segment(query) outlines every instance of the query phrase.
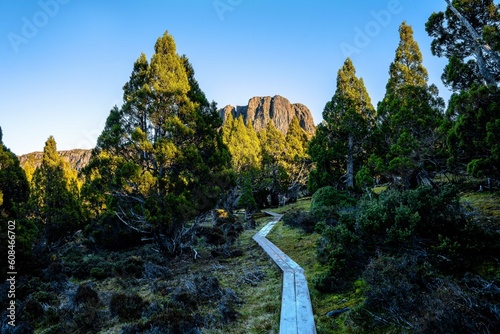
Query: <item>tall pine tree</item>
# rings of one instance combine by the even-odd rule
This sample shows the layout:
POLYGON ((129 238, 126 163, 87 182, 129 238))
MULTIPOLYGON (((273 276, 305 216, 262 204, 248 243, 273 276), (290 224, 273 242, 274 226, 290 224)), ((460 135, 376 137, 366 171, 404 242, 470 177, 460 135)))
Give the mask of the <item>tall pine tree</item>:
POLYGON ((83 214, 79 197, 79 191, 76 179, 69 177, 72 173, 66 170, 69 166, 58 154, 55 140, 51 135, 45 144, 41 166, 36 169, 33 178, 33 187, 30 198, 30 207, 34 214, 35 219, 40 229, 44 231, 44 237, 50 243, 54 243, 65 239, 80 228, 83 220, 83 214))
POLYGON ((261 179, 258 182, 260 187, 259 192, 261 194, 257 200, 262 204, 267 205, 279 205, 280 201, 280 196, 286 195, 288 177, 285 164, 285 149, 286 151, 285 135, 278 130, 271 120, 266 127, 258 133, 261 145, 262 155, 261 179), (271 198, 270 202, 266 201, 268 196, 271 198))
POLYGON ((98 189, 100 180, 111 186, 103 189, 106 197, 92 196, 102 208, 104 200, 107 213, 111 212, 116 218, 134 230, 152 235, 164 253, 177 253, 182 251, 181 246, 187 230, 183 227, 197 216, 213 208, 222 192, 231 185, 233 181, 230 169, 230 155, 218 130, 222 123, 217 113, 215 103, 209 104, 194 77, 194 71, 187 58, 177 55, 174 39, 167 32, 156 41, 155 52, 149 63, 143 53, 136 62, 129 81, 124 87, 124 104, 121 109, 116 108, 111 111, 104 130, 100 137, 87 173, 87 181, 98 189))
POLYGON ((236 172, 241 173, 250 173, 259 169, 262 158, 261 151, 257 135, 250 121, 248 125, 245 125, 242 115, 235 119, 230 113, 223 126, 223 135, 224 141, 228 147, 232 157, 232 162, 236 172))
POLYGON ((307 178, 309 174, 310 166, 310 160, 307 151, 309 140, 307 133, 301 128, 299 121, 297 117, 293 117, 286 134, 285 139, 285 165, 289 180, 288 183, 288 189, 286 195, 288 201, 297 201, 300 191, 304 189, 307 184, 307 178))
POLYGON ((500 6, 493 1, 464 0, 448 2, 446 11, 432 14, 426 25, 427 32, 433 38, 432 49, 433 54, 446 57, 449 61, 442 77, 443 82, 455 91, 448 105, 447 116, 444 128, 447 132, 448 168, 458 174, 467 170, 471 174, 477 177, 489 177, 498 178, 500 174, 498 167, 500 161, 499 140, 500 116, 499 112, 500 98, 498 83, 500 79, 500 6))
POLYGON ((312 159, 316 164, 310 180, 310 190, 314 190, 320 187, 328 185, 334 185, 341 188, 354 188, 355 175, 368 159, 367 150, 375 123, 375 111, 362 79, 358 78, 352 61, 348 58, 342 68, 338 71, 336 91, 331 100, 327 103, 323 112, 324 123, 318 128, 316 136, 311 143, 310 151, 312 159))
POLYGON ((424 66, 421 52, 417 43, 413 38, 413 29, 404 22, 399 29, 400 41, 396 51, 395 60, 390 64, 389 77, 384 98, 378 105, 378 120, 385 147, 385 156, 381 157, 385 162, 386 171, 391 175, 400 178, 406 187, 410 187, 416 176, 420 174, 420 179, 429 181, 425 175, 427 170, 434 169, 437 164, 437 148, 440 143, 437 131, 442 122, 443 116, 444 101, 439 97, 437 87, 433 85, 428 86, 428 73, 424 66))
POLYGON ((460 93, 454 94, 449 103, 447 114, 449 121, 448 127, 447 146, 449 153, 448 167, 455 172, 461 172, 466 171, 476 177, 492 177, 498 179, 500 175, 500 91, 497 87, 474 84, 471 88, 460 93))
POLYGON ((19 205, 27 201, 30 192, 29 185, 24 172, 20 165, 19 161, 16 155, 11 152, 2 142, 2 131, 0 127, 0 215, 6 216, 12 218, 16 218, 19 211, 19 205))
MULTIPOLYGON (((2 142, 2 130, 0 127, 0 218, 0 244, 7 246, 15 234, 15 247, 10 247, 16 251, 16 268, 25 267, 26 256, 30 256, 32 246, 37 236, 38 230, 34 224, 27 217, 29 216, 24 209, 28 200, 30 192, 29 184, 24 172, 16 155, 9 150, 2 142), (15 221, 15 225, 9 222, 15 221)), ((0 266, 0 270, 7 272, 8 261, 1 261, 0 266)))

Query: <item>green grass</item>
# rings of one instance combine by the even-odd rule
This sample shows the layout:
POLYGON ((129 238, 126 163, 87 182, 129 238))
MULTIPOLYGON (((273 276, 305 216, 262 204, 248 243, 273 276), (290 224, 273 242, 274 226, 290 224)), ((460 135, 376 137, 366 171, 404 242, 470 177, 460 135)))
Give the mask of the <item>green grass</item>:
POLYGON ((378 186, 373 188, 373 192, 378 195, 380 195, 383 191, 387 190, 388 187, 386 186, 378 186))
POLYGON ((500 193, 482 192, 468 192, 461 195, 461 200, 464 204, 468 204, 485 215, 500 221, 500 193))
POLYGON ((298 200, 294 203, 289 204, 285 206, 283 206, 276 208, 267 209, 264 211, 268 211, 273 212, 280 214, 283 214, 289 211, 300 210, 309 211, 310 206, 311 202, 311 197, 306 197, 298 200))
MULTIPOLYGON (((475 213, 476 221, 489 230, 498 231, 500 228, 500 192, 466 192, 461 195, 461 201, 466 207, 470 207, 475 213)), ((500 276, 500 269, 497 261, 486 261, 479 269, 479 274, 484 277, 494 278, 500 276)))

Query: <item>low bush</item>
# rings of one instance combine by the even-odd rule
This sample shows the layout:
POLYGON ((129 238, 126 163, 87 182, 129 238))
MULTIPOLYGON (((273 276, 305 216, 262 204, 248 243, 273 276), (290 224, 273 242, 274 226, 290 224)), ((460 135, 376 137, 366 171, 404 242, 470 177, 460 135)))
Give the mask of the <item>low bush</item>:
POLYGON ((105 213, 94 223, 87 226, 85 230, 86 235, 90 236, 92 240, 94 240, 96 245, 104 249, 114 251, 119 251, 131 248, 136 247, 142 244, 141 235, 137 232, 126 226, 117 218, 115 214, 110 211, 109 213, 105 213))
POLYGON ((344 208, 348 208, 356 205, 356 199, 355 199, 344 192, 336 190, 333 186, 326 186, 316 191, 312 197, 311 208, 311 214, 318 220, 322 220, 322 221, 334 218, 338 211, 344 208))
POLYGON ((65 271, 68 276, 79 279, 86 279, 90 277, 91 270, 94 268, 98 268, 103 267, 104 270, 110 271, 109 267, 106 268, 106 261, 102 257, 95 254, 86 254, 85 250, 83 250, 75 246, 68 249, 62 256, 62 262, 65 271))
POLYGON ((92 287, 90 284, 82 284, 78 287, 74 300, 76 305, 83 305, 85 304, 91 306, 96 306, 99 302, 100 300, 98 294, 92 287))
POLYGON ((116 261, 113 265, 113 272, 117 275, 121 277, 128 277, 139 278, 143 275, 144 269, 144 262, 141 257, 135 256, 130 256, 123 260, 116 261))
POLYGON ((440 277, 433 274, 433 270, 430 264, 424 260, 414 256, 403 255, 399 257, 389 256, 380 256, 371 260, 363 275, 368 287, 365 294, 365 302, 359 312, 365 314, 365 318, 362 322, 365 332, 369 332, 375 328, 395 328, 399 331, 409 331, 416 333, 490 333, 491 328, 498 328, 500 324, 500 312, 496 305, 500 295, 500 290, 498 286, 491 282, 486 281, 476 275, 467 274, 464 278, 459 280, 448 277, 440 277))
MULTIPOLYGON (((148 333, 169 334, 179 333, 190 334, 199 334, 204 323, 204 319, 199 314, 187 312, 181 308, 166 308, 164 311, 157 315, 152 317, 145 326, 144 330, 148 330, 148 333)), ((128 333, 142 333, 142 331, 132 331, 128 333)))
POLYGON ((132 320, 140 318, 143 311, 148 304, 137 294, 132 294, 114 293, 111 297, 109 306, 112 316, 118 316, 122 319, 127 320, 132 320))
POLYGON ((371 200, 367 198, 360 201, 355 210, 337 211, 337 222, 333 225, 325 222, 318 223, 316 229, 322 235, 317 244, 317 259, 327 266, 327 270, 315 277, 315 287, 322 292, 336 292, 352 288, 354 282, 362 276, 366 284, 364 305, 353 309, 348 316, 351 329, 361 333, 382 332, 445 333, 452 332, 487 333, 500 324, 500 313, 497 306, 500 299, 500 290, 495 280, 487 282, 479 276, 468 273, 475 272, 491 259, 491 254, 499 254, 499 246, 492 233, 479 226, 460 205, 457 191, 449 186, 437 191, 429 186, 405 191, 385 190, 378 198, 371 200))
POLYGON ((285 225, 295 228, 299 228, 306 233, 310 233, 314 232, 315 228, 316 222, 311 215, 307 212, 299 210, 293 210, 295 211, 288 212, 283 216, 282 220, 285 225))

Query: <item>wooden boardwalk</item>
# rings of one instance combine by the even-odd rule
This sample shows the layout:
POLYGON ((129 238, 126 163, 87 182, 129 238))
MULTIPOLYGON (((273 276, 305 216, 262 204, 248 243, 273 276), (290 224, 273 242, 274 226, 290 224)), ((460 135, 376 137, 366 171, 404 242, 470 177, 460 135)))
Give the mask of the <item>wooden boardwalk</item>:
POLYGON ((304 274, 304 270, 294 261, 284 253, 276 246, 266 238, 267 235, 282 216, 271 212, 266 213, 276 218, 260 230, 253 238, 267 253, 280 268, 283 272, 283 278, 282 299, 280 323, 280 334, 315 334, 316 330, 310 297, 307 282, 304 274))

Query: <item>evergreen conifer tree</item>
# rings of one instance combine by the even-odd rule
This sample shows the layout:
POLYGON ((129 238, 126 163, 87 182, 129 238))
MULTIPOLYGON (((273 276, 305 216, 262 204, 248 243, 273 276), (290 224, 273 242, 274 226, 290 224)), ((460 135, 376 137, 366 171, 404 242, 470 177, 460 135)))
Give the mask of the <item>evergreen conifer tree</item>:
POLYGON ((446 11, 432 14, 425 27, 429 35, 434 38, 431 49, 434 55, 447 57, 449 61, 442 76, 443 83, 455 91, 450 100, 443 129, 447 132, 448 168, 457 174, 466 170, 473 175, 497 178, 500 174, 498 167, 500 157, 498 144, 500 140, 498 134, 500 124, 498 83, 500 79, 500 36, 499 32, 500 16, 500 6, 492 1, 466 0, 468 1, 447 1, 448 5, 446 11))
POLYGON ((449 120, 448 129, 447 146, 450 156, 448 163, 449 168, 457 172, 466 170, 472 175, 478 177, 491 177, 496 178, 500 177, 500 91, 497 87, 474 84, 471 88, 458 94, 453 95, 449 103, 447 115, 449 120))
POLYGON ((428 80, 427 71, 423 65, 422 55, 418 46, 413 37, 413 29, 404 22, 399 28, 400 40, 393 63, 391 63, 385 97, 378 105, 378 120, 386 147, 385 161, 387 170, 390 174, 401 178, 405 186, 409 187, 415 173, 422 172, 437 164, 437 153, 436 149, 439 142, 437 130, 443 119, 444 101, 438 97, 438 91, 436 86, 427 84, 428 80))
POLYGON ((500 14, 500 5, 491 0, 456 0, 451 2, 447 0, 448 6, 444 12, 433 13, 426 24, 426 31, 433 38, 431 50, 434 55, 448 58, 449 62, 445 68, 442 77, 444 84, 455 91, 467 89, 474 83, 494 85, 500 80, 500 36, 499 32, 500 14))
POLYGON ((167 32, 156 41, 155 52, 149 64, 144 53, 136 61, 129 81, 124 85, 124 105, 111 111, 104 130, 100 137, 89 166, 86 172, 90 198, 100 203, 96 207, 103 207, 106 201, 106 214, 111 213, 124 224, 134 230, 152 235, 164 253, 178 253, 187 229, 183 229, 187 223, 199 215, 213 208, 219 197, 233 182, 230 166, 230 154, 218 130, 222 123, 216 111, 215 103, 209 104, 194 77, 194 70, 187 58, 177 55, 174 39, 167 32), (94 192, 101 181, 109 186, 102 189, 104 197, 94 192))
POLYGON ((246 126, 241 115, 235 119, 233 118, 232 114, 229 114, 223 126, 223 138, 231 154, 233 166, 236 172, 240 173, 242 172, 246 173, 254 171, 260 168, 261 156, 261 152, 259 140, 250 120, 246 126))
POLYGON ((307 152, 307 147, 309 140, 307 133, 301 128, 298 118, 294 116, 290 124, 285 137, 285 167, 289 179, 288 184, 288 188, 286 196, 289 201, 296 201, 299 195, 299 191, 307 185, 307 179, 310 165, 310 161, 307 152))
POLYGON ((324 121, 322 126, 318 127, 316 137, 311 144, 310 151, 312 159, 316 164, 315 170, 310 181, 310 187, 316 188, 328 185, 336 185, 342 188, 354 188, 356 170, 360 169, 367 160, 367 148, 370 144, 370 137, 375 124, 375 111, 365 87, 363 80, 357 77, 352 61, 348 57, 342 68, 338 71, 336 91, 331 100, 327 103, 323 112, 324 121), (342 178, 344 182, 338 182, 342 178))
POLYGON ((19 211, 19 205, 27 201, 30 192, 29 185, 24 172, 20 165, 19 161, 16 155, 11 152, 2 142, 2 131, 0 127, 0 195, 1 199, 0 204, 0 214, 12 218, 16 218, 19 211))
POLYGON ((287 177, 285 166, 285 151, 286 149, 285 136, 277 129, 271 120, 265 128, 259 132, 259 137, 261 145, 262 155, 261 182, 259 182, 262 193, 270 195, 271 199, 271 202, 266 204, 278 205, 280 195, 284 195, 286 193, 288 176, 287 177))
POLYGON ((35 172, 33 178, 33 187, 30 199, 30 206, 33 212, 38 226, 43 229, 46 240, 50 243, 56 242, 69 236, 80 228, 82 223, 83 217, 76 180, 69 178, 70 173, 64 171, 69 166, 59 156, 54 138, 51 135, 45 144, 41 166, 35 172))
MULTIPOLYGON (((1 136, 2 131, 0 127, 0 217, 0 244, 13 246, 9 242, 14 234, 16 243, 12 249, 16 251, 16 268, 23 266, 25 267, 26 256, 31 255, 31 249, 39 231, 34 224, 28 218, 28 213, 24 210, 30 194, 29 183, 16 155, 13 153, 3 144, 1 136), (15 225, 8 224, 13 221, 15 225), (14 232, 9 235, 7 231, 14 232)), ((1 261, 0 270, 9 271, 13 270, 7 270, 8 261, 1 261)))

